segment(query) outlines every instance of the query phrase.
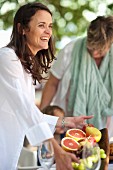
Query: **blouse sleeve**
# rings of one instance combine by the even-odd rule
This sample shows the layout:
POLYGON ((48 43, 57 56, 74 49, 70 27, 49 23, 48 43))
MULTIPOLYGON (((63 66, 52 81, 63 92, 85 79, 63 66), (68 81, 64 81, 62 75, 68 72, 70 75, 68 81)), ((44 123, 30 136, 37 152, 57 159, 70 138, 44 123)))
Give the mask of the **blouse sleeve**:
POLYGON ((50 129, 51 127, 52 131, 55 127, 56 123, 58 119, 57 117, 47 116, 41 113, 30 96, 29 95, 28 88, 26 84, 25 79, 24 69, 23 69, 20 61, 12 49, 7 48, 3 48, 1 49, 0 50, 0 65, 1 63, 0 70, 0 92, 1 96, 0 101, 0 107, 5 107, 2 109, 10 109, 11 114, 13 114, 17 118, 20 125, 26 131, 26 135, 28 135, 28 139, 31 143, 32 145, 36 145, 41 142, 39 139, 44 140, 54 137, 50 129), (46 128, 46 133, 44 133, 44 132, 46 128), (8 106, 6 107, 3 106, 8 106), (36 132, 41 132, 39 133, 36 132))

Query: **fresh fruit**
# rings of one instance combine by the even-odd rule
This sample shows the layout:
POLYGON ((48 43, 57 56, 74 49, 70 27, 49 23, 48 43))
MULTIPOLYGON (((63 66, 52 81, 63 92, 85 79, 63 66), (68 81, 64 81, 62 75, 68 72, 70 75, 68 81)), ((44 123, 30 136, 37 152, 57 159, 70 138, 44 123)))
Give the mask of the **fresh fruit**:
POLYGON ((86 142, 90 142, 93 146, 96 142, 96 141, 94 137, 88 136, 90 137, 87 137, 81 140, 79 140, 80 145, 83 146, 84 146, 86 142))
POLYGON ((106 154, 104 150, 105 149, 100 149, 100 156, 103 160, 104 159, 106 158, 106 154))
POLYGON ((77 141, 78 141, 85 138, 86 136, 85 132, 81 131, 83 130, 77 129, 69 129, 68 131, 67 129, 66 136, 69 137, 73 138, 77 141))
POLYGON ((82 129, 85 133, 86 131, 86 127, 94 127, 94 125, 92 124, 85 124, 82 129))
POLYGON ((106 154, 104 153, 99 156, 103 159, 107 158, 106 157, 106 154))
POLYGON ((77 170, 86 170, 86 169, 83 162, 82 161, 81 159, 81 163, 78 165, 77 170))
POLYGON ((105 153, 104 149, 100 149, 100 154, 104 154, 105 153))
POLYGON ((87 166, 88 168, 92 168, 93 164, 92 159, 90 156, 86 158, 87 166))
POLYGON ((77 169, 79 164, 75 162, 72 162, 72 167, 76 170, 77 169))
POLYGON ((90 136, 86 138, 88 139, 87 140, 93 145, 97 142, 96 141, 94 137, 90 136))
POLYGON ((69 151, 77 151, 79 149, 80 145, 77 141, 72 138, 68 137, 64 137, 61 141, 61 145, 64 150, 69 151))
POLYGON ((93 163, 97 163, 99 160, 98 156, 97 155, 93 155, 92 154, 91 159, 93 163))
POLYGON ((87 126, 86 129, 86 136, 90 136, 95 138, 96 142, 99 142, 102 136, 102 135, 99 129, 95 128, 96 127, 91 127, 87 126))

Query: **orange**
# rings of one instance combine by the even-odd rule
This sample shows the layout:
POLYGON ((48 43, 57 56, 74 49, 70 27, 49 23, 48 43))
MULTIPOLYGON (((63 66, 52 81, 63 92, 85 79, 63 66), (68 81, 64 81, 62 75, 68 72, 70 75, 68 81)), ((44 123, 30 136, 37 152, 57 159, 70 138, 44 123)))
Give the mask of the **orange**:
POLYGON ((77 141, 78 141, 82 139, 86 138, 86 133, 79 129, 69 129, 68 131, 67 129, 66 136, 69 137, 70 137, 76 140, 77 141))
POLYGON ((61 145, 64 150, 69 151, 77 151, 79 149, 80 145, 77 141, 72 138, 68 137, 64 137, 61 141, 61 145))

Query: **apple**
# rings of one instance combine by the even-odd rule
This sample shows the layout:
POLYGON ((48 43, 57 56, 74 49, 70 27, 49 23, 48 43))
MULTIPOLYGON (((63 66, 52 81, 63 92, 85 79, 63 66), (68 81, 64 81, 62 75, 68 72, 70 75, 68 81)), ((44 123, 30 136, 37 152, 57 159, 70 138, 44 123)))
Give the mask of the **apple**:
POLYGON ((86 127, 94 127, 94 125, 92 124, 85 124, 82 129, 85 133, 86 131, 86 127))

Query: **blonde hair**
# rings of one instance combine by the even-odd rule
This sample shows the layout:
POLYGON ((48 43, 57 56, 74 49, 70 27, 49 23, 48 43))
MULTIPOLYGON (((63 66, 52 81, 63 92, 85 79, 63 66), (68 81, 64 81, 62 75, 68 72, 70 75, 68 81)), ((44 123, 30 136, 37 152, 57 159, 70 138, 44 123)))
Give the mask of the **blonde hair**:
POLYGON ((87 33, 87 48, 91 50, 95 50, 95 49, 99 50, 99 49, 103 50, 107 45, 109 48, 113 41, 113 16, 103 17, 105 16, 100 16, 98 17, 90 23, 87 33))

